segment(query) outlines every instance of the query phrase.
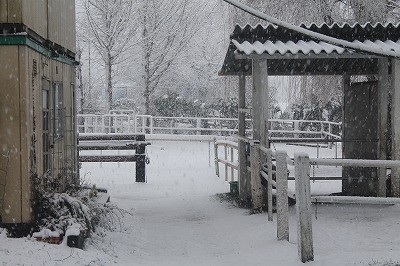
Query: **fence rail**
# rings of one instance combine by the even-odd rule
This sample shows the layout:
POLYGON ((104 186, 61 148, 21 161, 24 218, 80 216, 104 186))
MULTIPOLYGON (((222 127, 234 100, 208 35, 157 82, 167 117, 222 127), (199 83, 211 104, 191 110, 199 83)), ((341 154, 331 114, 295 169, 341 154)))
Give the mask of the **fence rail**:
MULTIPOLYGON (((78 114, 77 119, 78 133, 94 133, 98 134, 111 133, 135 134, 186 135, 203 135, 226 136, 231 136, 238 133, 238 118, 204 117, 167 117, 136 114, 132 111, 111 110, 109 114, 102 115, 94 114, 78 114)), ((272 140, 282 138, 308 138, 341 139, 341 123, 325 121, 304 120, 269 119, 269 131, 272 140)), ((250 137, 252 130, 252 123, 251 119, 246 119, 246 135, 250 137)))
MULTIPOLYGON (((247 170, 250 172, 251 196, 254 210, 260 210, 263 204, 262 199, 261 178, 267 180, 268 202, 268 220, 273 221, 272 208, 272 195, 276 195, 277 234, 277 238, 281 240, 289 240, 289 224, 288 197, 294 197, 296 201, 298 252, 302 262, 306 262, 314 259, 314 252, 312 234, 311 203, 342 203, 373 204, 400 204, 400 198, 370 197, 361 197, 311 196, 310 183, 310 169, 314 166, 370 167, 377 167, 385 170, 399 171, 400 167, 400 161, 390 160, 337 159, 332 159, 310 158, 308 154, 304 153, 296 153, 293 158, 288 157, 286 151, 274 151, 261 145, 255 140, 241 138, 240 141, 246 142, 248 146, 246 150, 246 164, 250 162, 247 170), (289 178, 287 169, 289 165, 294 166, 295 182, 295 193, 288 190, 288 182, 289 178), (260 158, 266 158, 266 163, 261 162, 260 158)), ((238 145, 234 142, 230 141, 215 141, 215 159, 217 175, 219 175, 219 163, 225 164, 225 177, 228 181, 228 167, 232 171, 237 168, 238 163, 233 160, 227 160, 227 148, 231 148, 231 152, 238 149, 238 145), (219 147, 224 147, 223 159, 219 158, 220 154, 219 147)), ((379 180, 379 190, 386 189, 386 175, 384 180, 379 180)), ((400 194, 400 187, 394 186, 394 194, 400 194)))

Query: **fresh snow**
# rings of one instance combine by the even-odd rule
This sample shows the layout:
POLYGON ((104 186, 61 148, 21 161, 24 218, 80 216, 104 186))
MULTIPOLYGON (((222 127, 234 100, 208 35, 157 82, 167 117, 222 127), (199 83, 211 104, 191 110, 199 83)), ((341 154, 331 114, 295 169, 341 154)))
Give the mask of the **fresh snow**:
MULTIPOLYGON (((0 264, 6 265, 231 265, 304 265, 298 258, 295 207, 290 206, 290 242, 278 241, 276 237, 276 217, 274 213, 274 222, 268 222, 266 213, 250 215, 248 210, 238 208, 227 202, 220 202, 214 195, 218 193, 225 193, 229 191, 229 184, 224 179, 224 167, 220 167, 221 177, 216 177, 213 158, 208 155, 214 148, 206 142, 153 141, 147 150, 152 163, 146 167, 148 183, 144 184, 135 183, 135 163, 84 163, 81 170, 82 177, 88 183, 107 188, 112 202, 127 211, 121 221, 116 220, 117 230, 111 232, 100 230, 88 240, 85 250, 67 248, 65 241, 59 246, 36 241, 30 238, 16 239, 7 238, 4 230, 0 229, 0 264)), ((319 205, 312 207, 313 215, 313 233, 315 261, 306 265, 384 265, 391 262, 400 262, 400 232, 399 206, 353 205, 319 205)), ((312 185, 313 194, 324 195, 341 190, 339 181, 314 181, 312 185)), ((340 174, 340 168, 333 167, 325 168, 321 167, 314 170, 319 174, 340 174)), ((288 146, 288 153, 291 157, 295 151, 312 152, 311 148, 288 146)), ((320 152, 320 157, 332 157, 335 151, 324 148, 320 152)))

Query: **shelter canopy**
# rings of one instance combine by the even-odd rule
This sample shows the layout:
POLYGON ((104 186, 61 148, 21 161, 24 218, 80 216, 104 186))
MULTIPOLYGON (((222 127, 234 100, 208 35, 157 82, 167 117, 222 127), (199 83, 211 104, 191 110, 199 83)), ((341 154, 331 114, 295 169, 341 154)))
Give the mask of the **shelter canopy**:
MULTIPOLYGON (((311 75, 366 75, 378 73, 378 56, 360 52, 330 44, 319 40, 315 40, 310 37, 286 28, 270 24, 264 26, 260 25, 254 26, 247 25, 244 27, 236 26, 230 37, 230 44, 222 67, 218 75, 225 76, 242 74, 252 75, 252 59, 268 59, 268 76, 311 75)), ((356 43, 361 43, 373 47, 384 47, 396 51, 400 51, 400 24, 373 24, 367 23, 362 25, 357 23, 352 25, 346 23, 340 25, 335 23, 329 26, 325 24, 318 25, 314 24, 307 26, 303 24, 299 26, 334 38, 356 43)))

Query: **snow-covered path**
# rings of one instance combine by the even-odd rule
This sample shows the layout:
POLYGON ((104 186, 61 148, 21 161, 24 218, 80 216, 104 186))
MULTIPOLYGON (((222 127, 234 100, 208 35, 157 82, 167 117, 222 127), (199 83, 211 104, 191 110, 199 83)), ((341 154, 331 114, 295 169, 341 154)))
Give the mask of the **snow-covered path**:
MULTIPOLYGON (((296 218, 294 206, 290 208, 290 242, 276 240, 276 216, 273 223, 267 221, 266 213, 250 215, 247 210, 237 208, 226 202, 221 202, 213 196, 217 193, 225 193, 229 191, 229 184, 222 179, 215 176, 214 166, 208 157, 209 147, 208 142, 154 142, 148 149, 151 162, 147 169, 148 184, 139 184, 134 182, 135 167, 133 163, 122 164, 112 163, 84 163, 80 174, 89 182, 108 189, 113 203, 131 213, 125 214, 121 221, 116 221, 117 230, 104 232, 93 236, 87 244, 85 250, 72 249, 64 245, 52 245, 28 239, 14 239, 6 238, 4 230, 0 229, 0 265, 158 265, 227 265, 231 266, 252 265, 281 265, 285 266, 302 265, 297 256, 296 218)), ((319 205, 317 209, 313 206, 313 232, 315 261, 306 265, 321 265, 334 266, 341 265, 382 265, 389 266, 400 265, 400 206, 319 205)), ((319 194, 337 191, 339 187, 337 182, 316 182, 312 184, 312 189, 319 194)), ((328 171, 337 172, 337 168, 328 171)), ((291 153, 295 150, 289 147, 291 153)))
MULTIPOLYGON (((221 203, 212 195, 229 192, 229 185, 223 180, 215 176, 214 168, 208 157, 209 148, 208 143, 159 142, 148 149, 152 162, 148 168, 148 184, 136 184, 126 165, 99 168, 91 167, 93 182, 108 188, 114 202, 123 208, 132 212, 133 216, 125 217, 125 233, 108 233, 101 245, 112 261, 122 265, 304 265, 298 261, 297 248, 295 210, 291 207, 290 234, 290 243, 276 241, 276 223, 268 223, 266 214, 249 215, 247 210, 237 208, 225 202, 221 203)), ((373 261, 400 260, 400 236, 387 241, 387 237, 391 237, 391 230, 400 229, 398 216, 400 209, 397 207, 346 206, 319 206, 314 220, 315 261, 311 265, 367 265, 373 261)), ((325 192, 338 190, 337 183, 316 182, 312 184, 315 190, 325 192)))
POLYGON ((108 242, 110 247, 107 252, 117 264, 136 265, 242 265, 250 263, 250 265, 263 265, 266 260, 278 266, 279 257, 269 258, 269 253, 264 252, 265 247, 281 254, 292 253, 288 266, 298 264, 296 244, 280 243, 275 241, 275 230, 268 230, 266 215, 249 215, 247 210, 237 208, 228 203, 219 201, 214 195, 218 193, 225 193, 229 191, 229 184, 215 175, 214 165, 210 163, 207 155, 209 151, 208 143, 197 142, 193 143, 165 142, 155 144, 149 148, 149 154, 152 162, 148 168, 148 184, 137 184, 133 182, 133 177, 126 168, 128 166, 122 164, 113 168, 103 165, 103 168, 96 168, 94 164, 85 166, 82 170, 90 171, 91 181, 108 188, 113 202, 122 208, 130 211, 134 216, 125 216, 124 227, 124 234, 109 233, 102 241, 103 248, 107 250, 108 242), (131 236, 130 245, 114 248, 121 242, 121 238, 125 238, 124 243, 131 236), (116 178, 107 178, 112 175, 116 178))

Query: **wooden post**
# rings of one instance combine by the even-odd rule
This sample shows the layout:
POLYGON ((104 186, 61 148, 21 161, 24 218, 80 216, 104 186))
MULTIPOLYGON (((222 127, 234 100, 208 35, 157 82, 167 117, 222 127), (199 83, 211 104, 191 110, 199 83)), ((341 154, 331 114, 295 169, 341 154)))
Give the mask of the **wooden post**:
MULTIPOLYGON (((332 124, 329 123, 328 130, 329 134, 331 134, 332 134, 332 124)), ((334 142, 329 142, 329 149, 332 149, 333 143, 334 142)), ((328 137, 328 139, 332 139, 334 138, 330 135, 328 137)))
MULTIPOLYGON (((228 158, 227 151, 227 146, 225 143, 224 148, 224 159, 226 163, 228 158)), ((225 162, 225 181, 228 181, 228 166, 225 162)))
MULTIPOLYGON (((392 62, 392 104, 391 108, 392 112, 392 121, 391 125, 392 131, 392 160, 400 160, 400 60, 393 59, 392 62)), ((400 169, 396 168, 393 168, 391 174, 391 191, 393 197, 400 197, 400 169)))
MULTIPOLYGON (((234 162, 234 151, 233 147, 230 147, 231 157, 231 161, 233 165, 234 162)), ((234 181, 234 169, 235 168, 231 167, 231 181, 234 181)))
POLYGON ((267 166, 268 170, 268 183, 267 187, 268 199, 268 221, 273 221, 273 204, 272 185, 273 176, 272 167, 272 152, 269 148, 268 151, 266 155, 267 166))
MULTIPOLYGON (((268 73, 267 72, 267 59, 262 59, 260 60, 253 60, 253 83, 252 106, 253 130, 253 140, 260 140, 260 145, 267 148, 270 148, 268 132, 269 105, 268 73)), ((261 159, 262 162, 265 162, 265 156, 266 155, 262 154, 261 159)))
POLYGON ((267 60, 263 59, 261 60, 253 60, 253 97, 252 101, 253 119, 253 139, 260 141, 260 145, 269 148, 268 133, 268 123, 269 101, 268 79, 267 66, 267 60))
POLYGON ((298 253, 300 258, 303 263, 309 261, 314 261, 312 229, 311 212, 310 182, 310 171, 309 156, 304 153, 295 153, 295 175, 296 197, 297 228, 298 248, 298 253))
MULTIPOLYGON (((197 118, 196 121, 196 128, 199 129, 201 128, 201 118, 197 118)), ((201 135, 201 130, 197 130, 196 133, 196 135, 201 135)))
MULTIPOLYGON (((246 143, 244 140, 245 136, 245 113, 239 111, 238 114, 239 125, 238 127, 239 145, 238 149, 239 169, 238 183, 239 187, 239 197, 241 202, 247 202, 251 195, 251 190, 249 174, 248 175, 247 166, 246 143)), ((245 101, 246 95, 245 97, 246 91, 246 79, 244 74, 240 72, 239 77, 239 83, 238 104, 239 110, 246 107, 245 101)))
POLYGON ((219 166, 219 162, 218 162, 219 157, 218 152, 218 146, 216 142, 216 140, 214 137, 214 150, 215 160, 214 158, 215 166, 216 174, 219 178, 220 177, 219 166))
MULTIPOLYGON (((145 163, 146 155, 146 145, 137 145, 136 150, 136 155, 139 155, 136 161, 136 182, 140 182, 142 183, 146 182, 146 180, 145 175, 146 177, 145 169, 146 161, 145 163)), ((137 137, 137 141, 145 141, 145 135, 141 135, 137 137)))
MULTIPOLYGON (((384 59, 379 59, 378 90, 378 135, 379 133, 378 140, 379 138, 378 147, 378 158, 381 160, 387 160, 387 134, 388 112, 388 92, 389 88, 388 65, 389 63, 387 58, 382 58, 384 59)), ((379 197, 386 197, 386 168, 378 168, 378 193, 377 193, 379 197)))
POLYGON ((260 143, 256 142, 251 144, 250 150, 251 164, 251 180, 252 196, 252 200, 253 210, 261 212, 262 210, 262 193, 261 180, 260 173, 261 169, 260 152, 259 144, 260 143))
MULTIPOLYGON (((294 131, 298 131, 299 129, 299 123, 300 122, 297 121, 293 122, 293 127, 294 131)), ((294 138, 298 138, 299 136, 299 134, 294 134, 294 138)))
MULTIPOLYGON (((276 151, 276 191, 277 213, 277 236, 278 240, 285 240, 289 241, 289 222, 288 199, 288 195, 287 193, 288 187, 287 170, 288 172, 286 159, 288 154, 284 151, 276 151)), ((267 170, 270 172, 270 169, 267 170)))

